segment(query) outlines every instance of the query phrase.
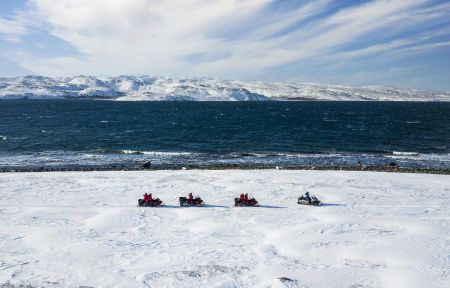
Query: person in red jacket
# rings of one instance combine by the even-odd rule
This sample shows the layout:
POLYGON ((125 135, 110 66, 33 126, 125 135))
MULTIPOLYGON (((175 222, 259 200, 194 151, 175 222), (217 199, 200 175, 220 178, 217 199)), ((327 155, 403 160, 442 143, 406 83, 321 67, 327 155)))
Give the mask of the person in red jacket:
POLYGON ((193 201, 193 194, 191 193, 189 193, 187 199, 190 203, 191 202, 193 201))
POLYGON ((244 194, 240 194, 240 202, 243 203, 245 202, 245 198, 244 194))
POLYGON ((145 193, 144 196, 144 202, 149 203, 151 203, 153 200, 151 192, 150 194, 145 193))
POLYGON ((244 200, 245 205, 248 205, 249 202, 248 193, 245 193, 244 200))

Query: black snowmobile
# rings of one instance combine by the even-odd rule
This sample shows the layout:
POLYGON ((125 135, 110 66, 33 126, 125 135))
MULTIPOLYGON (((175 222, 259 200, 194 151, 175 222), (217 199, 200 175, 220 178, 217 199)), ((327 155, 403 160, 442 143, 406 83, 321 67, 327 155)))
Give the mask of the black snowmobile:
POLYGON ((246 203, 245 202, 240 200, 240 198, 234 198, 235 206, 242 207, 256 207, 260 206, 258 202, 255 198, 251 198, 247 200, 249 201, 246 203))
POLYGON ((307 205, 318 206, 322 203, 321 202, 317 197, 313 196, 310 197, 310 199, 305 199, 305 198, 302 194, 298 199, 298 204, 307 205))
POLYGON ((139 199, 138 202, 138 206, 151 207, 157 207, 162 205, 162 201, 158 198, 156 198, 151 201, 147 202, 144 201, 144 199, 139 199))
POLYGON ((193 201, 190 201, 186 198, 188 197, 179 197, 179 203, 181 207, 191 207, 193 206, 200 207, 204 206, 204 202, 200 197, 196 197, 191 200, 193 201))

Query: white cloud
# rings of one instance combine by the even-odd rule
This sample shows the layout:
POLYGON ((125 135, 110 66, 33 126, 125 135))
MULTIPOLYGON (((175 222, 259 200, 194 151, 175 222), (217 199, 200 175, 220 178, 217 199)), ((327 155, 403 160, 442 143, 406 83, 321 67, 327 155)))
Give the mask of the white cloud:
MULTIPOLYGON (((380 37, 377 43, 370 43, 347 54, 336 51, 340 48, 376 34, 394 35, 431 19, 441 19, 449 14, 449 5, 426 7, 432 1, 420 0, 376 0, 366 4, 342 9, 325 17, 313 18, 337 4, 329 0, 320 0, 308 2, 302 6, 292 4, 289 9, 276 4, 274 0, 161 0, 157 1, 143 0, 68 0, 64 1, 44 0, 30 0, 29 13, 36 23, 45 23, 45 29, 52 35, 68 43, 82 56, 35 58, 32 54, 18 59, 22 66, 36 73, 52 75, 83 74, 109 75, 135 73, 177 76, 216 76, 230 78, 245 78, 266 69, 314 57, 323 57, 338 54, 345 58, 414 46, 416 42, 407 39, 391 40, 380 37)), ((7 31, 2 34, 14 41, 27 32, 22 26, 15 26, 8 21, 7 31)))
POLYGON ((175 1, 157 1, 135 0, 122 1, 112 0, 96 0, 60 1, 34 0, 37 13, 41 19, 47 19, 51 34, 71 44, 80 52, 85 55, 85 61, 101 67, 105 73, 127 73, 131 72, 168 73, 182 69, 188 69, 181 56, 194 53, 207 53, 221 50, 221 40, 210 38, 206 35, 214 25, 218 26, 239 17, 243 17, 257 10, 264 5, 265 1, 175 1))
POLYGON ((390 57, 394 57, 403 56, 401 57, 413 55, 426 52, 430 50, 438 49, 439 48, 450 47, 450 41, 443 41, 441 42, 429 43, 418 45, 407 47, 402 48, 391 52, 386 55, 390 57))
POLYGON ((375 55, 383 60, 387 58, 391 59, 395 57, 403 57, 407 55, 406 52, 410 55, 423 53, 429 50, 448 46, 448 41, 442 42, 430 42, 439 37, 450 35, 450 30, 443 30, 437 32, 427 33, 423 35, 419 35, 414 37, 397 39, 385 43, 373 45, 354 50, 346 51, 341 53, 337 53, 327 58, 327 59, 348 60, 356 58, 366 57, 375 55))
POLYGON ((29 31, 26 26, 26 25, 23 20, 19 15, 15 15, 10 19, 0 17, 0 38, 13 43, 20 43, 21 41, 21 37, 29 33, 29 31))

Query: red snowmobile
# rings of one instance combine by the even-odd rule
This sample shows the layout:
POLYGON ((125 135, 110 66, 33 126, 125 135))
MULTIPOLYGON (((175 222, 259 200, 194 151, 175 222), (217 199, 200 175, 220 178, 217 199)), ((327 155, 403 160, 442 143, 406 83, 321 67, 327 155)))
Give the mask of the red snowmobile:
POLYGON ((240 198, 234 198, 235 206, 240 207, 256 207, 260 206, 258 202, 255 198, 247 198, 247 199, 241 196, 240 198))
POLYGON ((138 206, 153 207, 157 207, 162 205, 162 201, 158 198, 154 198, 154 200, 151 196, 151 194, 149 195, 148 196, 146 192, 144 195, 144 199, 139 199, 138 202, 138 206))

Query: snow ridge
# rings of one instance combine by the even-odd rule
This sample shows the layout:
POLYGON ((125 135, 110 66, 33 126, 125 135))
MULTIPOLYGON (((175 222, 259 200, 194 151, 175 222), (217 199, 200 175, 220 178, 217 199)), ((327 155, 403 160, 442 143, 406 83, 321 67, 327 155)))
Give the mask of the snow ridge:
POLYGON ((450 92, 431 92, 412 89, 406 89, 378 86, 356 87, 352 86, 306 83, 294 84, 254 81, 241 81, 205 78, 171 78, 140 75, 136 76, 101 77, 89 76, 78 76, 53 78, 40 76, 29 76, 6 78, 0 77, 0 99, 68 99, 73 98, 104 99, 130 101, 254 101, 277 100, 320 100, 345 101, 450 101, 450 92))

